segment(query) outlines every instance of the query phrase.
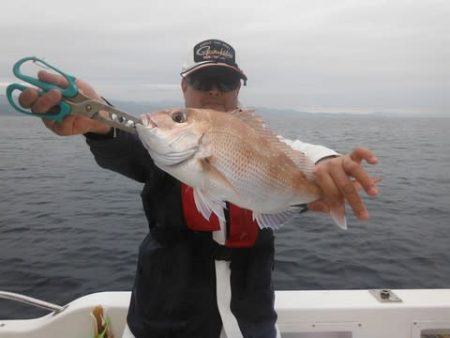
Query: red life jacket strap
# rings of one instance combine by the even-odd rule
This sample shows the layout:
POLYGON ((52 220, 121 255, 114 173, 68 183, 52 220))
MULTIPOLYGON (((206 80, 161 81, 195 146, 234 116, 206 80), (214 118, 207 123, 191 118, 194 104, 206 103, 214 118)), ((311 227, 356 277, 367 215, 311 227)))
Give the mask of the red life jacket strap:
POLYGON ((259 231, 259 227, 257 223, 253 219, 253 214, 251 210, 241 208, 233 204, 228 203, 229 217, 229 224, 227 238, 225 246, 232 248, 238 248, 249 247, 253 246, 257 239, 259 231))
MULTIPOLYGON (((225 244, 226 247, 233 248, 241 248, 253 246, 257 239, 259 231, 259 227, 256 221, 253 220, 253 215, 251 210, 241 208, 231 203, 227 203, 228 208, 225 212, 227 223, 227 238, 225 244)), ((220 223, 216 215, 212 213, 209 220, 206 220, 196 207, 193 194, 193 188, 181 182, 182 203, 185 222, 188 228, 195 231, 216 231, 220 230, 220 223)))

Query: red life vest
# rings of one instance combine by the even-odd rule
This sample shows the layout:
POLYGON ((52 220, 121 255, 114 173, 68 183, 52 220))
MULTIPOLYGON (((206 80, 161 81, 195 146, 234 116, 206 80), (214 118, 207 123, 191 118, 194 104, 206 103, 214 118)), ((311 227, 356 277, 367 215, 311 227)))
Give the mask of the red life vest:
MULTIPOLYGON (((228 208, 223 212, 228 213, 227 222, 227 238, 225 244, 226 247, 233 248, 240 248, 253 246, 258 236, 259 231, 259 227, 256 221, 253 220, 253 216, 251 210, 241 208, 231 203, 227 203, 228 208)), ((209 220, 206 220, 196 207, 193 194, 193 188, 181 182, 181 189, 183 210, 185 222, 189 229, 197 231, 216 231, 220 230, 220 224, 217 216, 213 212, 211 215, 209 220)))

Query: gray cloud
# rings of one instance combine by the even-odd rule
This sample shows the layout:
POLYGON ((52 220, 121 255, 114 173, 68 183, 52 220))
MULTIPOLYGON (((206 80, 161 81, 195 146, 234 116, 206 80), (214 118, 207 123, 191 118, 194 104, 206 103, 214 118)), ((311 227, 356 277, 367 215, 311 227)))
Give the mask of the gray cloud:
POLYGON ((313 1, 181 1, 92 1, 82 0, 70 5, 66 2, 53 0, 29 1, 18 0, 1 3, 0 8, 0 36, 2 56, 0 60, 0 83, 14 81, 11 71, 12 64, 21 57, 31 55, 41 56, 53 64, 92 83, 103 95, 131 100, 179 100, 179 71, 187 50, 194 43, 204 38, 215 37, 227 40, 237 49, 241 65, 249 77, 248 87, 242 89, 242 101, 248 105, 290 108, 314 111, 351 111, 356 112, 387 111, 450 115, 450 104, 447 94, 450 88, 450 43, 449 30, 450 3, 444 0, 342 1, 325 0, 313 1))

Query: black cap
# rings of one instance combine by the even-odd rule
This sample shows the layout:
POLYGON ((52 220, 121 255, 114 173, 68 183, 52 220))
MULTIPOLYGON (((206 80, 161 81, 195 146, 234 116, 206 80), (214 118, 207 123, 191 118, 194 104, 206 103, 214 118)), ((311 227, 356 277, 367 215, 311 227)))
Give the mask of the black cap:
POLYGON ((238 75, 244 82, 248 79, 242 70, 241 70, 236 62, 236 54, 234 48, 224 41, 216 39, 209 39, 196 44, 193 49, 189 53, 189 57, 183 65, 181 75, 183 77, 187 76, 199 70, 211 67, 222 68, 230 70, 238 75))

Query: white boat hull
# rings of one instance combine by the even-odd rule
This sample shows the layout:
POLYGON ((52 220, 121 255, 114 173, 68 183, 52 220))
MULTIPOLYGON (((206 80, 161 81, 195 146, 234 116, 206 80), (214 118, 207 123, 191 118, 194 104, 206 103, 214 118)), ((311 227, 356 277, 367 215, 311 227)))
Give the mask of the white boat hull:
MULTIPOLYGON (((284 338, 426 338, 450 338, 450 289, 434 289, 432 290, 392 290, 402 302, 382 302, 367 290, 325 291, 276 291, 276 308, 279 315, 278 324, 284 338)), ((102 305, 106 311, 115 337, 120 338, 125 326, 127 309, 131 292, 103 292, 85 296, 70 302, 62 312, 49 314, 40 318, 23 320, 0 320, 0 338, 44 338, 61 337, 70 338, 93 337, 93 325, 90 312, 95 305, 102 305)))

